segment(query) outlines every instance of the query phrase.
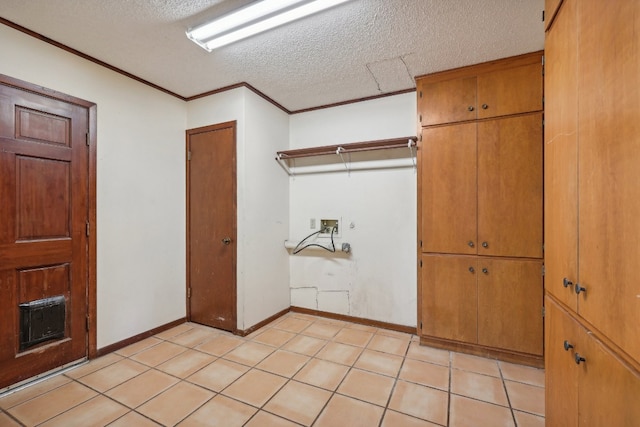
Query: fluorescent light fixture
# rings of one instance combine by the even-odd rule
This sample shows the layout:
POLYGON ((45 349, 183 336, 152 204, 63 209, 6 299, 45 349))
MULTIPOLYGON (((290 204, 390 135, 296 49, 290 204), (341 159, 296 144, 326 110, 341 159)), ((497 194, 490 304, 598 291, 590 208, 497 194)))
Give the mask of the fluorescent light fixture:
POLYGON ((210 52, 214 49, 254 35, 340 4, 349 0, 263 0, 238 10, 206 24, 190 29, 186 33, 188 38, 210 52))

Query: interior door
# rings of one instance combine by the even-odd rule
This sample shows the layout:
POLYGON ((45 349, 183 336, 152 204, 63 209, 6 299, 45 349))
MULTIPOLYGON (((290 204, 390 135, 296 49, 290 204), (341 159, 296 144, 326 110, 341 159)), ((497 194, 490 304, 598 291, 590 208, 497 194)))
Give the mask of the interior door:
POLYGON ((189 320, 195 322, 230 331, 236 331, 236 295, 236 152, 235 121, 223 124, 188 130, 187 135, 188 160, 187 164, 188 208, 188 231, 187 241, 188 274, 187 288, 189 320))
POLYGON ((87 356, 88 347, 87 320, 88 264, 89 150, 86 142, 89 134, 89 108, 0 84, 0 387, 7 386, 87 356))

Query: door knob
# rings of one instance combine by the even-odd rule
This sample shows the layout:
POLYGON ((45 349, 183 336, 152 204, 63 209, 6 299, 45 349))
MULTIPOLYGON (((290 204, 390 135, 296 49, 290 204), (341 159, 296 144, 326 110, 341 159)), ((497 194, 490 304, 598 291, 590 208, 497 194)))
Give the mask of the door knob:
POLYGON ((469 269, 468 269, 470 273, 475 273, 475 271, 474 267, 469 267, 469 269))
POLYGON ((571 349, 575 347, 571 344, 570 344, 568 340, 565 340, 564 343, 564 347, 565 351, 569 351, 567 350, 571 349))
POLYGON ((585 358, 581 356, 577 353, 576 353, 574 357, 575 362, 579 365, 581 362, 585 362, 586 360, 585 358))
POLYGON ((482 104, 482 109, 486 109, 484 110, 488 109, 488 105, 486 104, 482 104))
POLYGON ((474 107, 473 106, 469 106, 468 109, 469 112, 474 111, 474 107))
POLYGON ((573 285, 573 282, 568 279, 569 278, 564 278, 563 281, 563 285, 565 288, 570 287, 573 285))
POLYGON ((488 274, 488 270, 487 268, 483 268, 482 271, 484 274, 488 274))
POLYGON ((231 238, 227 237, 226 237, 222 239, 222 243, 226 245, 229 245, 231 242, 231 238))
POLYGON ((488 242, 487 243, 486 241, 482 243, 482 245, 484 248, 488 248, 489 245, 488 242))
POLYGON ((474 247, 474 243, 473 241, 469 241, 468 244, 468 246, 472 248, 474 247))
POLYGON ((582 287, 580 284, 576 283, 575 286, 575 292, 576 294, 580 294, 582 292, 586 292, 586 288, 582 287))

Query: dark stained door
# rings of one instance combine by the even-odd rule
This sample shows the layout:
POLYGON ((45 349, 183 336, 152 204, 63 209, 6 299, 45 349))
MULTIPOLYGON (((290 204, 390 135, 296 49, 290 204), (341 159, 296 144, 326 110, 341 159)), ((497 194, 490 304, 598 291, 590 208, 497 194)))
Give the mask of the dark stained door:
POLYGON ((0 84, 0 387, 7 386, 87 356, 88 243, 86 226, 88 218, 89 160, 86 140, 89 128, 89 108, 0 84))
POLYGON ((187 178, 188 229, 187 234, 188 287, 187 291, 188 299, 189 317, 191 321, 230 331, 236 331, 236 250, 236 150, 235 121, 196 129, 187 130, 187 147, 188 153, 187 178))

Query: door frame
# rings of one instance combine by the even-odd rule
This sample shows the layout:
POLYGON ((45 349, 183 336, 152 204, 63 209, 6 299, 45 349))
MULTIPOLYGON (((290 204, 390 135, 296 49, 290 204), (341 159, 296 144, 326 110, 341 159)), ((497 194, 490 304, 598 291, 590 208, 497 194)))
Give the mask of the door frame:
MULTIPOLYGON (((185 152, 186 174, 186 248, 186 281, 185 286, 186 306, 187 320, 191 322, 191 308, 189 291, 191 280, 190 274, 191 256, 190 248, 191 244, 190 230, 191 226, 190 216, 191 212, 190 177, 190 135, 229 128, 233 130, 234 154, 234 160, 232 167, 234 178, 233 184, 234 200, 233 208, 234 210, 234 233, 237 243, 237 120, 214 124, 185 130, 185 152)), ((234 279, 235 285, 233 289, 233 297, 234 303, 232 316, 233 328, 232 333, 237 335, 241 333, 237 325, 237 263, 237 244, 236 246, 236 262, 234 266, 234 279)))
POLYGON ((87 252, 86 302, 87 306, 87 349, 86 354, 88 359, 92 359, 98 356, 97 347, 97 295, 96 291, 97 285, 97 212, 96 205, 97 191, 96 187, 97 147, 97 107, 95 103, 44 87, 2 74, 0 74, 0 85, 12 87, 21 90, 86 108, 88 113, 88 123, 89 131, 87 135, 88 153, 88 206, 87 219, 88 223, 87 252))

